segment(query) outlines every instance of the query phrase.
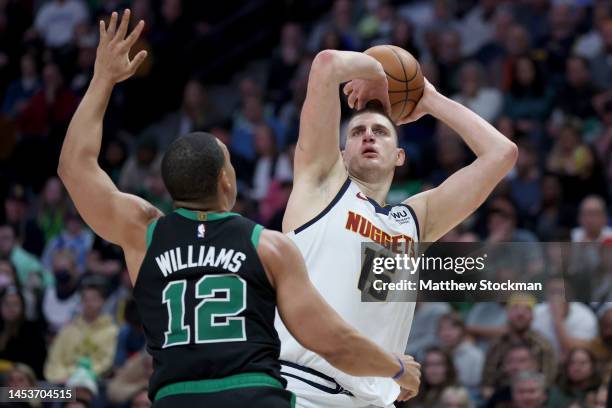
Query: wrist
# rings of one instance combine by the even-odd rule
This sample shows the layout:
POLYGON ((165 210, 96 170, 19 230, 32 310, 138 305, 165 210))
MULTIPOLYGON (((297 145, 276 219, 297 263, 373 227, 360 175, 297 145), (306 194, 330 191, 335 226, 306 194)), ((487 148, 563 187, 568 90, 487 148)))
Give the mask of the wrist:
POLYGON ((115 82, 110 76, 98 73, 94 71, 94 74, 91 81, 90 85, 93 86, 99 86, 107 88, 109 87, 112 88, 115 84, 115 82))
POLYGON ((404 364, 400 358, 396 356, 394 356, 397 361, 399 364, 399 369, 394 376, 390 377, 394 380, 397 380, 401 378, 404 374, 405 370, 405 368, 404 364))

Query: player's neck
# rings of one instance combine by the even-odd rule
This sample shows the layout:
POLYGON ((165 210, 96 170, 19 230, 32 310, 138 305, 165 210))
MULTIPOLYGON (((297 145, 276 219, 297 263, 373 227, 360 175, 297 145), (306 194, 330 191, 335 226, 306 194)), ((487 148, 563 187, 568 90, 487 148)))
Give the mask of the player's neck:
POLYGON ((363 194, 377 202, 379 205, 384 206, 387 204, 386 201, 391 184, 392 180, 392 177, 387 180, 372 182, 362 180, 352 175, 350 177, 352 181, 356 183, 359 187, 363 194))
POLYGON ((202 201, 198 202, 184 201, 175 201, 174 204, 175 208, 182 208, 195 211, 214 213, 218 213, 229 212, 231 208, 228 203, 219 201, 202 201))

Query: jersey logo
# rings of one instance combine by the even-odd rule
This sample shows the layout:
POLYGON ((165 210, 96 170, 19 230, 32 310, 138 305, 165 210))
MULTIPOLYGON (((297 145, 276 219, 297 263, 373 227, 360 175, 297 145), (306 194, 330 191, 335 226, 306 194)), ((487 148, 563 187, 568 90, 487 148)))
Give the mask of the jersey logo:
POLYGON ((364 196, 361 192, 357 192, 356 195, 357 198, 362 199, 360 200, 368 201, 367 197, 364 196))
POLYGON ((197 228, 197 238, 204 238, 206 229, 204 224, 199 224, 197 228))
POLYGON ((404 207, 401 207, 397 206, 399 207, 394 207, 390 212, 390 216, 399 224, 401 225, 406 224, 410 222, 410 214, 408 210, 404 207))

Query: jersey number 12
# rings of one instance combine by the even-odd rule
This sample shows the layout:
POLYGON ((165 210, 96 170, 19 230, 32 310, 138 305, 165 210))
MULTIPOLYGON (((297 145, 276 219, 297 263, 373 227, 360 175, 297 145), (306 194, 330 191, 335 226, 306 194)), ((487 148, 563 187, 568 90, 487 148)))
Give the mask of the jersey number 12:
MULTIPOLYGON (((245 317, 235 317, 246 309, 246 282, 237 275, 205 275, 195 285, 195 295, 197 299, 202 299, 195 309, 195 344, 242 341, 246 341, 245 317), (217 298, 216 294, 224 291, 225 297, 217 298)), ((191 327, 185 324, 185 293, 187 286, 187 280, 181 280, 168 283, 163 292, 163 303, 167 305, 168 315, 168 328, 165 334, 164 348, 173 346, 189 344, 191 340, 191 327)))

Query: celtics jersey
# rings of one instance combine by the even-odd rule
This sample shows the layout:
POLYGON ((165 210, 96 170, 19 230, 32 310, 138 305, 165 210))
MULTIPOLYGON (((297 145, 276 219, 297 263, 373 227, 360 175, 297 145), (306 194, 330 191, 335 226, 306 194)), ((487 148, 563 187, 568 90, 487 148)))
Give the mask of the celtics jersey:
POLYGON ((147 348, 154 360, 154 372, 150 380, 149 392, 152 401, 159 387, 178 382, 221 378, 241 373, 266 373, 283 383, 278 362, 280 343, 274 324, 276 296, 258 256, 256 249, 262 227, 235 213, 208 213, 179 209, 159 219, 149 226, 147 234, 148 248, 134 287, 134 295, 141 317, 147 341, 147 348))

